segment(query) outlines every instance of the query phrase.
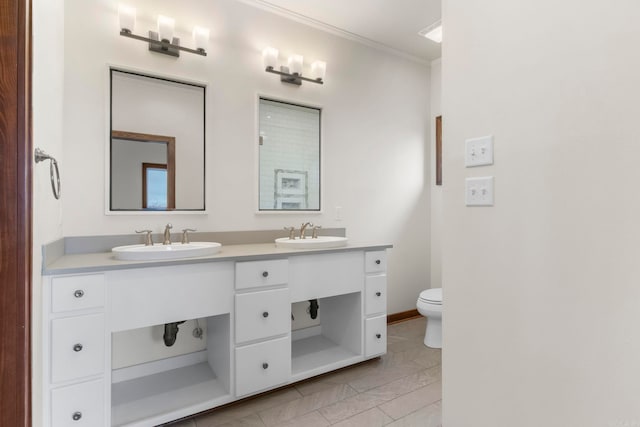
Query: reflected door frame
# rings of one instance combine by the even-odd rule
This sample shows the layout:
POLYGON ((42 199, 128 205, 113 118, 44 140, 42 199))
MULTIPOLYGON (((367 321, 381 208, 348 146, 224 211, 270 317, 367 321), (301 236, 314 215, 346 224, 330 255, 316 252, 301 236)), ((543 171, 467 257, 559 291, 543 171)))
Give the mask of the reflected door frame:
MULTIPOLYGON (((125 131, 113 130, 112 133, 112 139, 128 140, 138 142, 146 142, 167 143, 167 162, 166 166, 167 172, 167 210, 175 210, 175 137, 160 135, 138 133, 125 131)), ((143 200, 146 200, 146 191, 143 179, 143 200)), ((144 204, 142 208, 147 208, 144 204)))

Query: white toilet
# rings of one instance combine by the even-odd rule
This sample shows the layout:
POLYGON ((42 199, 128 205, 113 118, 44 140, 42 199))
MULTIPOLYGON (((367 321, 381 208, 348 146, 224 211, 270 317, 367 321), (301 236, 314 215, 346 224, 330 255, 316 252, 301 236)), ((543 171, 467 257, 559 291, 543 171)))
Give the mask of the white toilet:
POLYGON ((426 289, 420 293, 416 306, 419 313, 427 318, 427 326, 424 341, 425 345, 432 348, 442 348, 442 288, 426 289))

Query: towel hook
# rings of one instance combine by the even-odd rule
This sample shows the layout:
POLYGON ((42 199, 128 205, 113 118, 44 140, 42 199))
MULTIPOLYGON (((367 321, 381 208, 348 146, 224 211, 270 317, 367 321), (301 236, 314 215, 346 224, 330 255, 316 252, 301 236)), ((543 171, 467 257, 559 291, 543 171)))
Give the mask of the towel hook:
POLYGON ((46 160, 50 160, 50 176, 52 191, 55 198, 59 199, 61 194, 61 190, 60 175, 59 171, 58 164, 55 158, 49 155, 45 152, 39 148, 35 148, 35 162, 39 163, 46 160))

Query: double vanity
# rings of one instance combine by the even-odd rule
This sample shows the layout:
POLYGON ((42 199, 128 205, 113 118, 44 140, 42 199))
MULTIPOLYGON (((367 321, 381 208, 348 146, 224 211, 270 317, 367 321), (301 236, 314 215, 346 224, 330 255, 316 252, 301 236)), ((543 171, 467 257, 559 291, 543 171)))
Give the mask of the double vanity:
POLYGON ((353 244, 343 240, 331 247, 303 247, 273 243, 225 244, 213 255, 171 260, 149 261, 116 260, 111 252, 64 254, 46 264, 44 270, 43 337, 44 418, 45 426, 151 426, 171 421, 378 356, 386 352, 386 250, 390 245, 353 244), (129 366, 112 368, 112 334, 178 322, 201 318, 206 341, 206 349, 129 366), (313 326, 292 330, 292 303, 315 302, 320 317, 313 326))

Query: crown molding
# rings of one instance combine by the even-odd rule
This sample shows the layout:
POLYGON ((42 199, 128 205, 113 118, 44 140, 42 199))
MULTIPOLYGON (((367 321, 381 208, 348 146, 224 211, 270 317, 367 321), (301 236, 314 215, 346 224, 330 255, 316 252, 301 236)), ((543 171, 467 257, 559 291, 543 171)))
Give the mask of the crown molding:
POLYGON ((309 17, 275 5, 264 0, 237 0, 243 3, 284 17, 297 22, 335 35, 400 57, 425 65, 429 65, 430 61, 424 58, 409 54, 385 44, 373 40, 309 17))

